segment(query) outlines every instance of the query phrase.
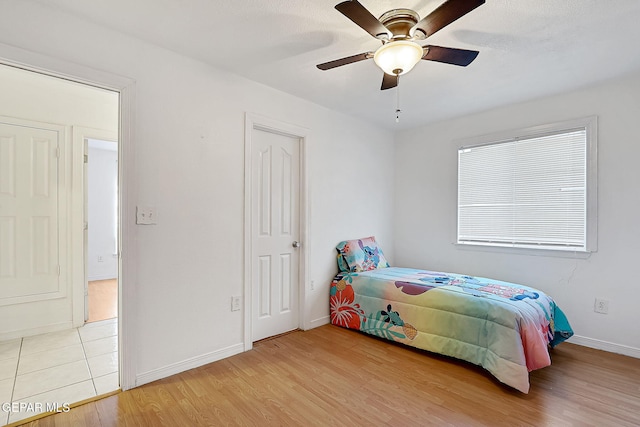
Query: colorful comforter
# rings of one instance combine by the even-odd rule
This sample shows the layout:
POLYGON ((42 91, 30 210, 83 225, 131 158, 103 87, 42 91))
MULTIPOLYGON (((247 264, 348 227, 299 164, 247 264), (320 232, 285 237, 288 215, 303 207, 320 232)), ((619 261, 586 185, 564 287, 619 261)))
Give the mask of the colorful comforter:
POLYGON ((357 273, 340 273, 332 281, 330 293, 330 310, 331 322, 336 325, 357 330, 422 349, 464 360, 483 367, 500 381, 524 393, 529 391, 529 372, 550 365, 548 347, 557 345, 571 336, 573 332, 564 314, 549 296, 538 290, 524 286, 485 278, 405 268, 384 268, 357 273))

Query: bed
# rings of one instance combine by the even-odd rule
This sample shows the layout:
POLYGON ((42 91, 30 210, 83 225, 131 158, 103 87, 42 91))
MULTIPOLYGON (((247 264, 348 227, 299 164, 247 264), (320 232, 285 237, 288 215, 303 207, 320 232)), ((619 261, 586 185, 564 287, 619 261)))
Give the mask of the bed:
POLYGON ((410 268, 390 267, 373 236, 366 238, 341 242, 337 247, 339 272, 332 281, 330 289, 330 316, 332 324, 360 331, 417 348, 463 360, 481 366, 503 383, 525 393, 529 392, 529 372, 550 365, 549 349, 572 336, 573 332, 567 318, 551 297, 539 290, 525 286, 487 278, 410 268))

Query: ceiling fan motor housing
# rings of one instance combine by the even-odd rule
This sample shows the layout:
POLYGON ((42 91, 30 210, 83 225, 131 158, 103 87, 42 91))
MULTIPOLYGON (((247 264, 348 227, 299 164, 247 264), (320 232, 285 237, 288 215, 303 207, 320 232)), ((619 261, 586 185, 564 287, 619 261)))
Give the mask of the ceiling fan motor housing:
POLYGON ((416 25, 419 20, 419 15, 414 11, 410 9, 393 9, 386 12, 380 16, 379 20, 393 35, 391 40, 408 40, 414 37, 410 34, 412 28, 416 25))

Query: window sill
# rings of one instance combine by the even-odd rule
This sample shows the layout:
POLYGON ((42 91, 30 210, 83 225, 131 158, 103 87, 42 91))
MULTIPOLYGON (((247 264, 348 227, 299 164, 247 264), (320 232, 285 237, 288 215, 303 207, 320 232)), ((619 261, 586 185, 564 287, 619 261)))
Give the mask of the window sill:
POLYGON ((564 250, 560 249, 544 249, 526 248, 506 246, 494 246, 478 244, 460 243, 454 242, 452 243, 457 249, 473 251, 501 253, 515 255, 538 256, 557 258, 588 259, 595 250, 591 251, 564 250))

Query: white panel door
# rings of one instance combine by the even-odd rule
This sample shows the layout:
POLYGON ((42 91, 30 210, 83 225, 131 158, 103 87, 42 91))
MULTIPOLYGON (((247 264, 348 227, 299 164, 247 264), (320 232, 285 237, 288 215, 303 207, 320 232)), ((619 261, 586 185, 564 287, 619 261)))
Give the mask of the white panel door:
POLYGON ((60 291, 59 272, 58 179, 59 135, 56 131, 21 125, 0 123, 0 305, 44 299, 60 291))
POLYGON ((258 129, 252 129, 252 267, 252 340, 254 341, 296 329, 299 324, 299 250, 295 243, 300 242, 300 209, 299 205, 300 177, 300 140, 296 138, 258 129))

